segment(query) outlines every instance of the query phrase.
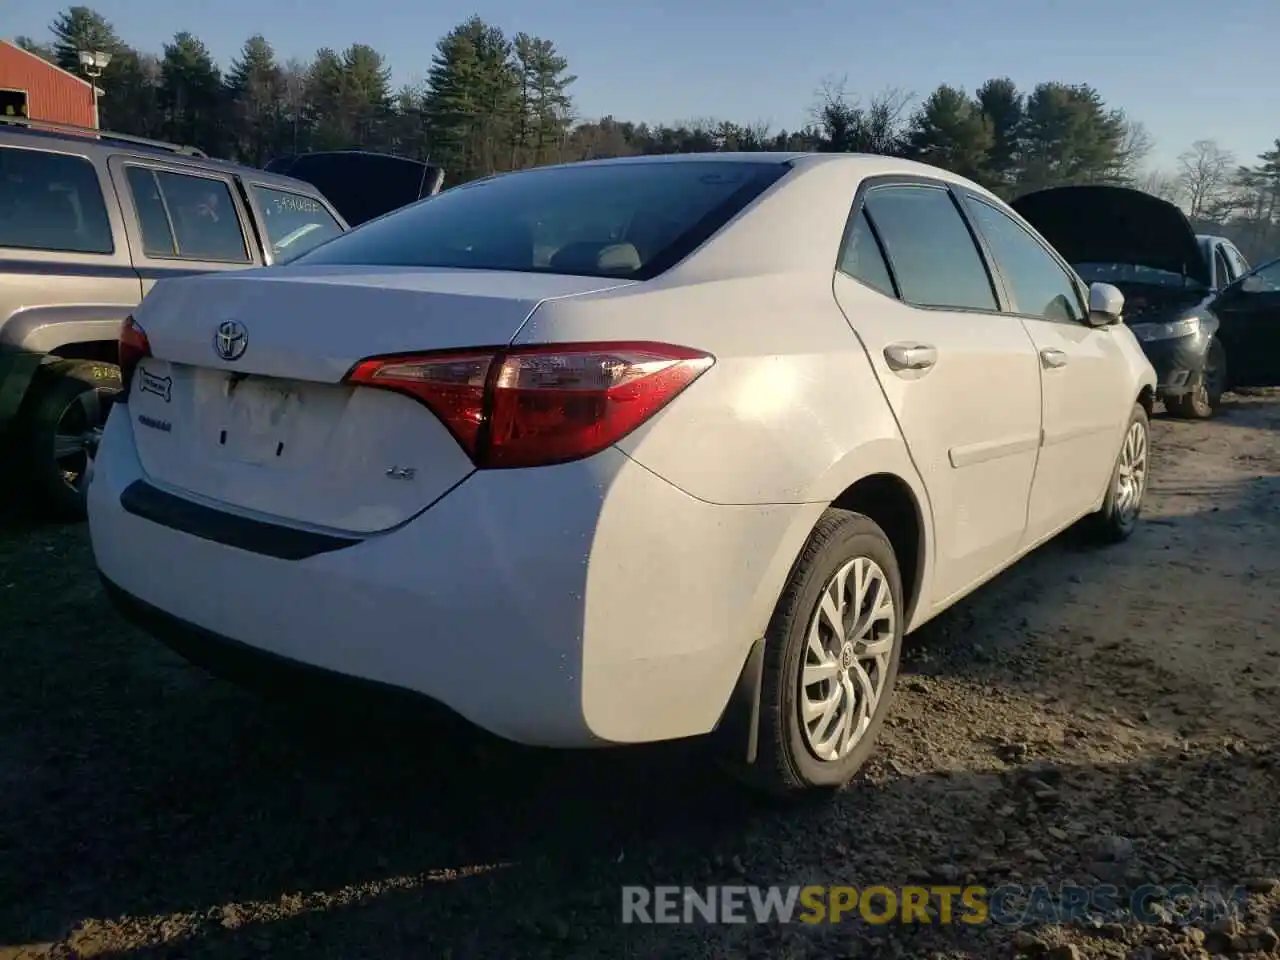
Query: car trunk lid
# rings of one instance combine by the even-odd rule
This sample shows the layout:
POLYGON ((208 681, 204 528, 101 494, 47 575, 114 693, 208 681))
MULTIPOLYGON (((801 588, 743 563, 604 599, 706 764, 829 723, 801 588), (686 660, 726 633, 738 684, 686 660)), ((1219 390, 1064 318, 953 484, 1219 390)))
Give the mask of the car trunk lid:
POLYGON ((347 533, 370 533, 402 524, 466 477, 474 466, 448 430, 425 406, 402 394, 344 383, 346 374, 366 356, 505 346, 540 301, 614 286, 618 283, 579 277, 454 270, 290 267, 189 278, 159 284, 135 316, 152 348, 133 378, 128 405, 141 464, 149 478, 172 491, 269 519, 347 533))

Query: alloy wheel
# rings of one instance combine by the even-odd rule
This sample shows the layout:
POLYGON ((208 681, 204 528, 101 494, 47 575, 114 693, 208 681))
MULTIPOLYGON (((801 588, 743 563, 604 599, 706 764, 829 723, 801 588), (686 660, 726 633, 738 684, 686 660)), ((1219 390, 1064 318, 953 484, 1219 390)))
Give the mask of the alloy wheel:
POLYGON ((856 747, 871 724, 884 693, 896 634, 896 612, 892 590, 883 570, 870 558, 858 557, 843 564, 825 585, 817 608, 810 622, 801 667, 799 707, 801 726, 807 746, 819 760, 831 762, 842 760, 856 747))
POLYGON ((101 427, 101 404, 96 390, 89 389, 82 392, 68 405, 59 418, 53 440, 53 456, 59 472, 67 486, 77 491, 82 490, 86 477, 90 449, 100 435, 101 427))
POLYGON ((1115 503, 1116 513, 1123 523, 1130 523, 1135 519, 1140 508, 1146 484, 1148 449, 1146 428, 1142 422, 1133 422, 1128 430, 1120 455, 1115 503))

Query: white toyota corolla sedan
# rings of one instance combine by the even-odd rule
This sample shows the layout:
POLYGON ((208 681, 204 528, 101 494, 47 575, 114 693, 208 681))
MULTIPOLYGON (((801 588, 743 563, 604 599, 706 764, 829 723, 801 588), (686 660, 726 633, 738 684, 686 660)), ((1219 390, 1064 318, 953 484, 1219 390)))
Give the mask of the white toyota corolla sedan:
POLYGON ((1146 485, 1153 370, 1120 318, 1123 296, 1105 284, 1088 288, 1026 222, 983 188, 935 168, 877 156, 766 154, 641 157, 540 168, 471 182, 373 221, 285 266, 161 282, 122 329, 119 352, 126 390, 107 421, 88 494, 95 559, 116 606, 197 663, 311 668, 416 691, 497 735, 526 744, 585 748, 717 734, 741 772, 778 791, 845 784, 868 755, 891 698, 903 637, 1081 517, 1105 540, 1133 531, 1146 485))

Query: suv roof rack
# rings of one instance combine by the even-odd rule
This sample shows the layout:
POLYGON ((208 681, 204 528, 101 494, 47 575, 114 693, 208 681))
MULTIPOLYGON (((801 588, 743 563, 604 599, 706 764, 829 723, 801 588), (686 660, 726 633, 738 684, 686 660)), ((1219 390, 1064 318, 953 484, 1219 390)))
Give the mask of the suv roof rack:
POLYGON ((208 155, 198 148, 94 128, 56 122, 31 119, 26 117, 0 116, 0 123, 25 127, 40 132, 95 138, 101 140, 148 147, 152 149, 194 157, 208 159, 208 155))

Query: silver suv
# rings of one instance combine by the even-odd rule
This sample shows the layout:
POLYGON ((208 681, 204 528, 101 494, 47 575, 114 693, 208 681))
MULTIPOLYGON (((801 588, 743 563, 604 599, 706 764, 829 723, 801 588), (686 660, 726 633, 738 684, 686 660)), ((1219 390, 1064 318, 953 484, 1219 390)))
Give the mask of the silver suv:
POLYGON ((186 274, 245 269, 284 262, 349 229, 345 220, 315 186, 297 179, 212 159, 193 148, 95 130, 0 117, 0 440, 4 445, 5 480, 14 472, 43 515, 76 520, 84 515, 83 482, 89 444, 103 420, 104 396, 118 390, 117 339, 121 324, 157 280, 186 274))

